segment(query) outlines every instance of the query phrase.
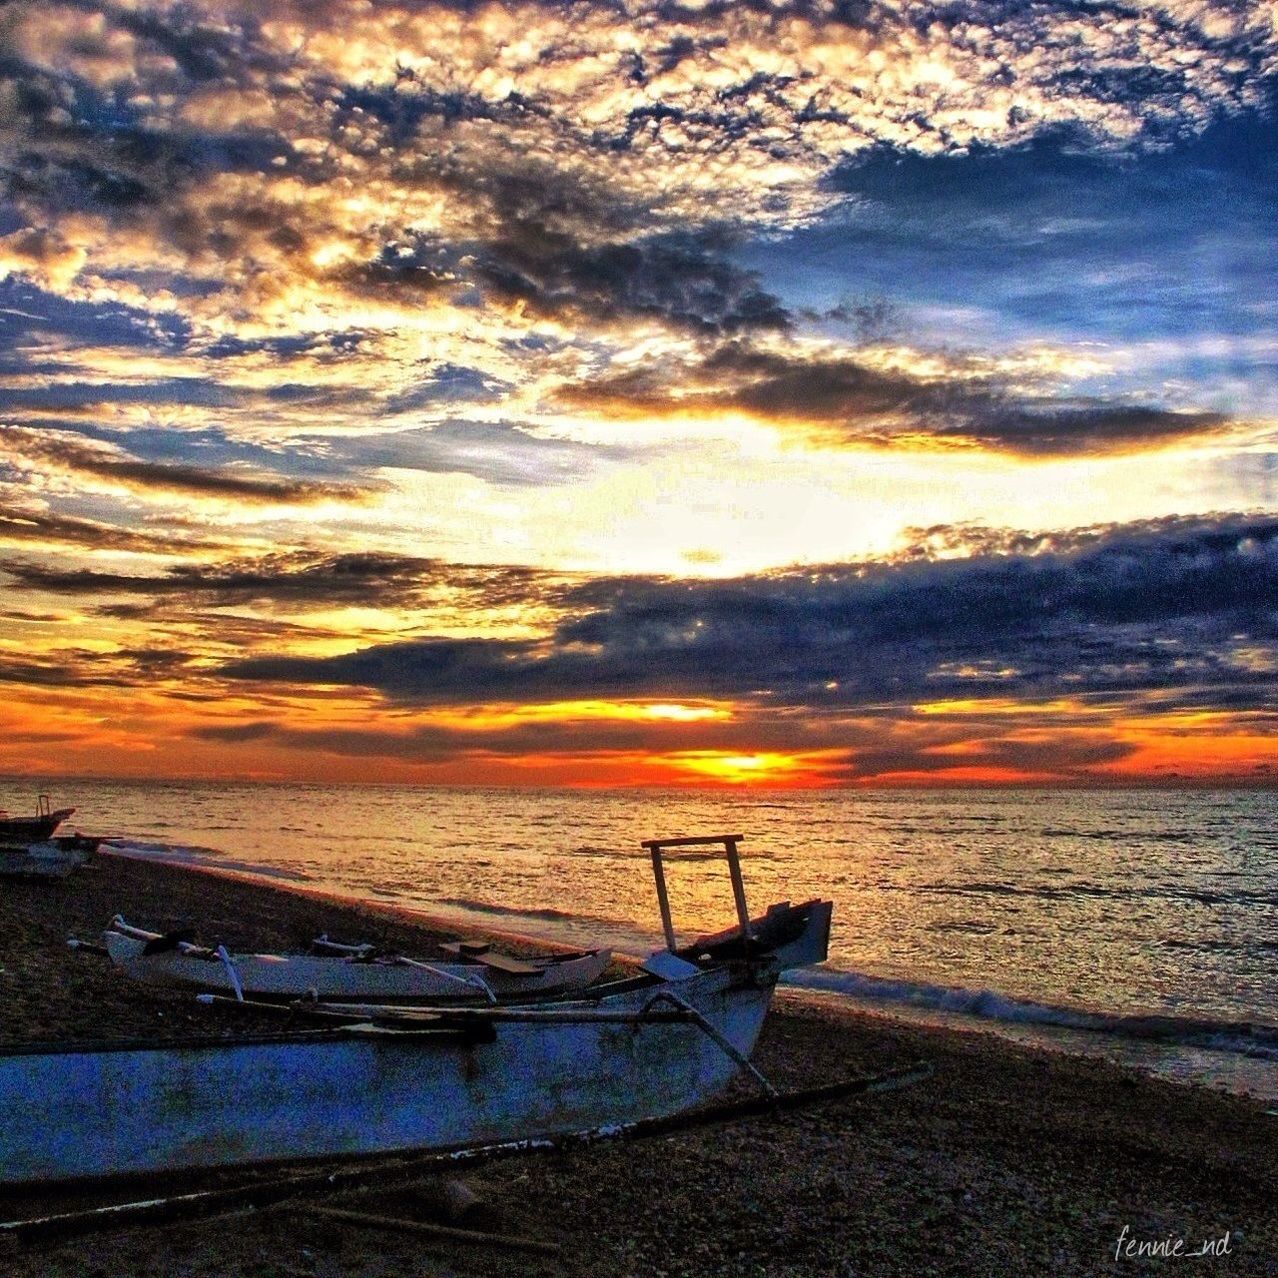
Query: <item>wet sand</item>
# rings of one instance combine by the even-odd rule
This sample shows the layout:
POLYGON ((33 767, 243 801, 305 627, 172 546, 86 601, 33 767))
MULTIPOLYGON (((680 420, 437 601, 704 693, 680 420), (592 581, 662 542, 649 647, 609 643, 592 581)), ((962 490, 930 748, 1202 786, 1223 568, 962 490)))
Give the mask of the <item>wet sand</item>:
MULTIPOLYGON (((465 1174, 487 1205, 467 1224, 559 1243, 560 1255, 548 1257, 389 1233, 305 1216, 297 1203, 194 1222, 126 1229, 60 1242, 0 1247, 0 1272, 7 1274, 259 1278, 388 1278, 413 1275, 634 1275, 1063 1275, 1139 1272, 1278 1275, 1278 1120, 1260 1103, 1150 1080, 1098 1061, 1052 1056, 981 1034, 922 1029, 781 995, 754 1059, 780 1087, 800 1087, 929 1059, 936 1074, 909 1089, 623 1144, 595 1144, 488 1164, 465 1174), (1190 1253, 1229 1234, 1227 1256, 1115 1260, 1125 1226, 1128 1244, 1175 1244, 1190 1253)), ((96 939, 114 912, 157 930, 193 925, 201 939, 243 949, 297 948, 322 931, 420 953, 442 932, 383 907, 355 905, 189 870, 105 857, 62 883, 3 882, 0 892, 0 1037, 15 1042, 241 1032, 253 1025, 238 1012, 198 1007, 189 995, 145 989, 122 979, 105 962, 66 948, 68 934, 96 939)), ((32 1192, 0 1198, 3 1218, 130 1196, 118 1190, 67 1198, 32 1192)), ((421 1191, 410 1187, 326 1204, 427 1219, 421 1191)), ((243 1181, 243 1172, 203 1178, 174 1177, 168 1191, 243 1181)))

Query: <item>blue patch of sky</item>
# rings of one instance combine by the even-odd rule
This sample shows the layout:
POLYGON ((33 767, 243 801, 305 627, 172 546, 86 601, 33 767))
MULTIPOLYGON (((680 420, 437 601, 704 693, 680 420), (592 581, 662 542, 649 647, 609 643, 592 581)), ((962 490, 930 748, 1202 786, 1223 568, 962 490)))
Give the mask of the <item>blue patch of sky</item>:
POLYGON ((386 412, 391 413, 405 412, 436 405, 466 403, 475 404, 492 402, 510 389, 510 384, 473 368, 449 363, 434 365, 420 382, 389 399, 386 404, 386 412))
POLYGON ((849 202, 831 219, 781 240, 747 246, 738 256, 792 307, 825 311, 847 298, 884 297, 900 308, 905 339, 928 345, 999 347, 1039 341, 1144 349, 1144 355, 1125 377, 1109 379, 1103 390, 1134 391, 1184 381, 1177 394, 1218 410, 1261 412, 1278 408, 1272 337, 1278 317, 1278 134, 1272 109, 1220 121, 1200 136, 1157 151, 1118 156, 1089 151, 1080 138, 1062 132, 1012 150, 977 149, 965 155, 926 157, 883 149, 844 166, 831 180, 849 202))
POLYGON ((329 464, 344 463, 353 469, 382 468, 433 473, 466 473, 498 486, 521 487, 573 482, 632 455, 625 447, 590 444, 540 436, 511 423, 450 419, 422 428, 315 441, 324 448, 329 464))
POLYGON ((541 437, 510 423, 449 419, 430 426, 349 436, 295 435, 275 445, 234 438, 218 426, 181 430, 160 426, 140 426, 121 431, 73 420, 46 419, 40 425, 111 445, 144 462, 193 466, 211 470, 234 464, 301 479, 359 481, 378 469, 469 474, 498 486, 520 487, 571 482, 632 455, 629 449, 541 437))
MULTIPOLYGON (((191 330, 188 321, 175 312, 154 312, 121 304, 72 300, 44 291, 17 275, 0 280, 0 361, 20 347, 26 347, 41 334, 52 334, 83 346, 144 348, 164 351, 181 350, 190 342, 191 330)), ((22 357, 21 371, 34 371, 29 357, 22 357)))
POLYGON ((211 468, 230 463, 250 463, 263 469, 281 469, 281 462, 287 459, 287 470, 291 473, 324 473, 324 462, 308 457, 307 452, 290 446, 273 447, 254 442, 235 439, 216 426, 181 430, 160 426, 141 426, 122 431, 69 422, 65 427, 85 437, 117 445, 139 460, 164 464, 177 463, 211 468))
POLYGON ((199 378, 174 377, 157 379, 145 383, 81 382, 12 389, 0 387, 0 411, 21 412, 85 410, 100 404, 177 404, 210 408, 227 408, 237 406, 243 398, 238 392, 199 378))

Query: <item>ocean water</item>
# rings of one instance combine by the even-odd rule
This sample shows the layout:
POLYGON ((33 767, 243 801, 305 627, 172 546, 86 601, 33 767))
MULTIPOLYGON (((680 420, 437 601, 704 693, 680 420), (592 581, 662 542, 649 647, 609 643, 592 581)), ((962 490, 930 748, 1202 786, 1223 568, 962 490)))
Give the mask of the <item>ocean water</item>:
MULTIPOLYGON (((645 837, 740 833, 747 895, 753 914, 775 900, 830 896, 836 905, 829 963, 790 978, 815 997, 840 999, 892 1016, 984 1029, 1066 1051, 1099 1053, 1171 1078, 1278 1098, 1278 793, 1266 790, 747 792, 559 791, 83 781, 58 784, 53 804, 79 808, 68 827, 115 835, 122 853, 254 873, 449 917, 459 928, 486 927, 641 954, 661 943, 645 837)), ((732 900, 723 858, 692 851, 669 858, 668 878, 677 929, 688 938, 732 923, 732 900)), ((19 813, 34 807, 34 783, 0 779, 0 806, 19 813)))

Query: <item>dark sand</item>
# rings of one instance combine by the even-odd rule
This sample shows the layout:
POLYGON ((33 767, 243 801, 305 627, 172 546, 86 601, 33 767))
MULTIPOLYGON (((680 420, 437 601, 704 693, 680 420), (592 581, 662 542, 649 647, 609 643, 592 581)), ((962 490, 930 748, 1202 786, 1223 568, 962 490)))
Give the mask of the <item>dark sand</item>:
MULTIPOLYGON (((294 1205, 197 1222, 128 1229, 52 1244, 11 1244, 0 1249, 0 1271, 11 1274, 255 1278, 420 1275, 635 1275, 1080 1275, 1126 1273, 1278 1275, 1278 1121, 1259 1103, 1152 1081, 1102 1063, 1036 1053, 984 1035, 926 1030, 783 998, 765 1029, 756 1059, 780 1086, 802 1086, 929 1059, 936 1076, 906 1090, 624 1144, 601 1144, 489 1164, 466 1174, 488 1204, 475 1224, 561 1243, 556 1259, 380 1232, 306 1218, 294 1205), (1188 1252, 1231 1231, 1228 1257, 1114 1261, 1123 1226, 1138 1242, 1183 1238, 1188 1252)), ((0 891, 0 1001, 4 1038, 20 1041, 239 1031, 247 1024, 237 1013, 199 1008, 187 995, 150 993, 119 978, 106 963, 66 949, 67 934, 96 937, 115 910, 151 927, 196 923, 201 938, 243 948, 295 947, 323 929, 423 952, 430 933, 404 917, 186 870, 105 858, 61 884, 4 883, 0 891)), ((427 1219, 420 1190, 383 1190, 333 1204, 427 1219)), ((4 1219, 73 1204, 45 1193, 0 1198, 4 1219)), ((74 1205, 129 1197, 118 1190, 77 1196, 74 1205)), ((243 1172, 199 1182, 237 1184, 243 1172)), ((175 1193, 197 1183, 184 1177, 167 1187, 175 1193)))

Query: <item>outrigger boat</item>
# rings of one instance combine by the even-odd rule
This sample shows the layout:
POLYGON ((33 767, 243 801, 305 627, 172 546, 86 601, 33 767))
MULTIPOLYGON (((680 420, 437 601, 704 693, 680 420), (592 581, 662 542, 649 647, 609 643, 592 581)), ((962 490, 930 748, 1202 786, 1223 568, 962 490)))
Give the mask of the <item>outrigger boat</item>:
POLYGON ((15 817, 0 809, 0 845, 7 847, 32 844, 50 840, 58 826, 74 814, 75 808, 52 810, 49 795, 42 794, 37 797, 37 811, 33 817, 15 817))
POLYGON ((648 841, 667 946, 651 955, 635 977, 595 987, 583 997, 530 1005, 394 1011, 313 1007, 329 1024, 311 1031, 172 1044, 149 1042, 10 1048, 0 1054, 0 1183, 11 1185, 385 1152, 459 1149, 481 1144, 567 1135, 675 1113, 711 1098, 742 1068, 761 1078, 748 1061, 781 971, 825 959, 833 905, 827 901, 775 905, 756 920, 747 914, 735 836, 648 841), (665 848, 714 844, 726 849, 739 922, 732 930, 680 947, 673 931, 662 860, 665 848))
POLYGON ((79 835, 23 844, 0 844, 0 876, 39 879, 59 879, 65 877, 88 860, 100 841, 86 839, 79 835))
POLYGON ((84 861, 85 857, 80 854, 67 852, 55 843, 47 840, 39 843, 0 846, 0 878, 59 879, 67 876, 84 861))
POLYGON ((52 811, 49 795, 38 795, 36 814, 31 817, 12 817, 0 809, 0 876, 42 879, 62 878, 81 865, 96 851, 102 840, 77 833, 69 835, 55 835, 54 830, 75 812, 74 807, 52 811))
POLYGON ((179 934, 164 935, 133 927, 117 914, 102 938, 109 957, 127 976, 140 981, 213 992, 230 992, 238 998, 342 1000, 372 1002, 432 1002, 462 999, 490 1001, 553 995, 584 988, 601 976, 612 956, 608 949, 546 956, 525 960, 499 953, 485 945, 462 942, 442 947, 460 960, 432 963, 395 954, 380 954, 372 945, 344 945, 321 936, 314 944, 320 955, 241 954, 194 944, 179 934))

